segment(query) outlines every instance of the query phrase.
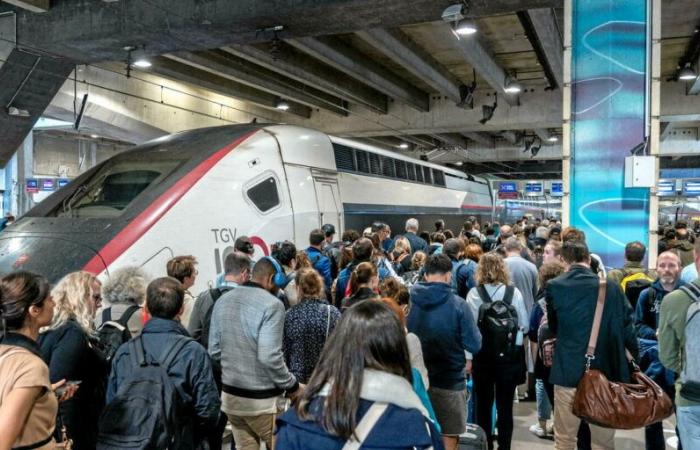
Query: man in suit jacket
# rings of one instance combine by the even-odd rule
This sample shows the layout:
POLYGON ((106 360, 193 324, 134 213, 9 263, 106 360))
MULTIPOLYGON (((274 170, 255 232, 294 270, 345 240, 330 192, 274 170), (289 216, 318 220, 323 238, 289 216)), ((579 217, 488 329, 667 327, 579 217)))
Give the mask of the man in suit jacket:
MULTIPOLYGON (((599 279, 590 269, 590 254, 586 243, 577 239, 563 243, 562 256, 570 270, 546 284, 546 297, 549 328, 557 337, 556 347, 550 381, 554 386, 554 407, 555 449, 560 450, 574 450, 580 421, 572 412, 572 405, 577 386, 585 371, 586 355, 598 295, 599 279)), ((591 366, 602 371, 611 381, 630 382, 630 369, 625 354, 625 347, 636 357, 639 350, 634 330, 631 306, 617 284, 609 282, 606 286, 606 295, 599 336, 591 366)), ((594 447, 614 449, 614 430, 591 425, 591 440, 594 447)))

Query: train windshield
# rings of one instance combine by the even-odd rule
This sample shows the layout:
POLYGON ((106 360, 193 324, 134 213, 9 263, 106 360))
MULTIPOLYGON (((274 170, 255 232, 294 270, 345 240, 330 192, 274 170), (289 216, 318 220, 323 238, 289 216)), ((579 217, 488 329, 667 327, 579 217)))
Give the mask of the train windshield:
POLYGON ((183 161, 179 160, 121 160, 116 158, 108 162, 53 209, 48 215, 60 217, 75 217, 106 218, 119 216, 139 195, 151 186, 156 184, 172 172, 183 161))

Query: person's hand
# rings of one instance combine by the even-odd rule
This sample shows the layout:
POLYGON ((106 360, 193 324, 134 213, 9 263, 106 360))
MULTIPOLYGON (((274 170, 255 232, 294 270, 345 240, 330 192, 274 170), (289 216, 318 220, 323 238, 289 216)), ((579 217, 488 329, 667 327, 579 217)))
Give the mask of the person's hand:
POLYGON ((70 399, 74 396, 77 391, 79 386, 76 384, 66 384, 66 380, 64 379, 56 383, 52 384, 52 389, 58 397, 58 402, 60 403, 66 401, 70 399))
POLYGON ((468 375, 472 373, 472 368, 473 364, 472 360, 467 360, 466 367, 466 372, 468 375))
POLYGON ((298 401, 303 393, 305 388, 306 388, 306 385, 300 383, 295 391, 291 392, 290 391, 287 395, 293 405, 295 405, 298 401))

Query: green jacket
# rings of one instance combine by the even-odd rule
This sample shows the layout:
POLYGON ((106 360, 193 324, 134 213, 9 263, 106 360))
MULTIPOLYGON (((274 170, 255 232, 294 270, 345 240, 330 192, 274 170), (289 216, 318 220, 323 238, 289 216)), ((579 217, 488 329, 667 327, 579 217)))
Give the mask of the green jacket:
POLYGON ((625 262, 625 263, 622 269, 613 269, 608 272, 607 277, 609 281, 613 281, 617 284, 620 285, 621 282, 626 276, 640 272, 646 272, 652 278, 656 278, 655 271, 642 266, 642 264, 638 262, 625 262))
MULTIPOLYGON (((685 327, 687 311, 693 301, 685 292, 677 289, 666 296, 661 304, 660 321, 658 332, 659 354, 661 363, 667 368, 677 373, 681 373, 686 356, 684 352, 685 342, 685 327)), ((676 406, 700 406, 699 402, 693 402, 680 396, 680 377, 676 384, 676 406)), ((700 288, 700 278, 692 282, 700 288)))

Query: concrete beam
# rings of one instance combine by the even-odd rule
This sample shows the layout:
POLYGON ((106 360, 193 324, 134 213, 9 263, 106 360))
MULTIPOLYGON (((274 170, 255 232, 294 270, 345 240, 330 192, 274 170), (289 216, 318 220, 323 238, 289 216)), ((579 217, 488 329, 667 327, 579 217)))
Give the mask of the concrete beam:
MULTIPOLYGON (((180 63, 164 57, 157 57, 152 60, 153 65, 149 70, 149 72, 166 78, 183 82, 225 95, 252 103, 271 110, 276 110, 277 96, 211 73, 186 64, 180 63)), ((306 118, 311 117, 311 110, 308 106, 289 101, 290 109, 286 112, 306 118)))
POLYGON ((256 67, 247 62, 228 53, 216 50, 201 52, 185 52, 165 55, 170 59, 196 68, 255 88, 278 96, 282 99, 294 101, 315 108, 321 108, 340 116, 347 116, 347 104, 341 99, 311 88, 291 79, 283 79, 277 74, 261 67, 256 67))
POLYGON ((50 0, 3 0, 4 2, 26 10, 35 13, 44 13, 50 10, 50 0))
MULTIPOLYGON (((291 0, 282 2, 269 0, 170 0, 167 4, 157 1, 122 1, 111 3, 101 1, 63 0, 53 2, 50 12, 40 15, 21 10, 17 22, 22 24, 18 41, 29 47, 36 48, 80 62, 91 62, 123 60, 127 57, 122 47, 130 45, 145 45, 148 52, 153 55, 187 50, 191 51, 217 48, 236 43, 243 44, 272 40, 273 32, 259 32, 267 28, 280 25, 284 27, 280 37, 288 38, 353 32, 362 29, 377 27, 392 27, 438 20, 446 7, 452 5, 455 0, 291 0)), ((562 0, 491 0, 475 3, 470 9, 470 15, 487 16, 512 12, 516 10, 561 6, 562 0)))
POLYGON ((534 49, 540 63, 547 77, 550 84, 553 88, 563 88, 563 46, 560 31, 553 10, 548 8, 541 8, 518 12, 518 16, 525 30, 527 36, 534 49))
POLYGON ((660 125, 660 132, 659 141, 664 141, 668 136, 673 129, 675 125, 671 122, 662 122, 660 125))
POLYGON ((661 113, 659 120, 663 122, 679 122, 700 121, 700 104, 697 97, 686 95, 686 87, 685 83, 679 82, 663 82, 661 85, 661 93, 660 97, 661 107, 661 113))
POLYGON ((494 146, 494 138, 486 133, 480 132, 463 132, 462 135, 481 145, 486 146, 494 146))
POLYGON ((450 146, 458 148, 467 148, 467 141, 463 135, 456 133, 447 133, 443 134, 438 134, 434 136, 441 141, 450 146))
POLYGON ((382 28, 373 28, 356 33, 360 38, 427 84, 436 91, 457 103, 461 101, 459 89, 460 81, 409 37, 400 30, 390 30, 382 28))
POLYGON ((516 106, 519 104, 517 95, 507 94, 504 91, 506 76, 507 75, 497 62, 491 53, 479 40, 478 35, 468 36, 457 39, 450 26, 446 24, 440 23, 433 26, 433 38, 439 41, 446 42, 454 42, 464 58, 476 71, 498 94, 500 99, 505 99, 505 102, 512 106, 516 106))
POLYGON ((37 56, 14 48, 0 69, 0 135, 0 166, 4 166, 18 147, 23 141, 74 67, 69 61, 37 56), (19 115, 9 115, 8 107, 12 107, 22 112, 26 117, 19 115))
POLYGON ((407 104, 420 111, 429 111, 429 95, 396 75, 390 71, 341 41, 336 37, 320 37, 318 38, 301 38, 288 41, 291 45, 300 50, 347 74, 379 91, 384 93, 395 99, 407 104))
POLYGON ((515 144, 519 143, 522 138, 522 134, 520 132, 514 131, 505 131, 500 134, 503 139, 504 139, 511 144, 515 144))
POLYGON ((384 113, 388 112, 388 100, 387 96, 350 77, 339 71, 321 63, 317 60, 295 49, 284 42, 277 43, 278 51, 273 53, 271 45, 267 43, 256 46, 248 45, 235 45, 221 48, 225 51, 286 77, 290 78, 349 101, 363 105, 377 112, 384 113))

